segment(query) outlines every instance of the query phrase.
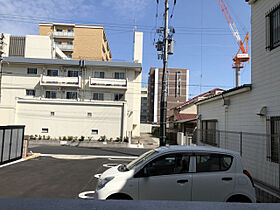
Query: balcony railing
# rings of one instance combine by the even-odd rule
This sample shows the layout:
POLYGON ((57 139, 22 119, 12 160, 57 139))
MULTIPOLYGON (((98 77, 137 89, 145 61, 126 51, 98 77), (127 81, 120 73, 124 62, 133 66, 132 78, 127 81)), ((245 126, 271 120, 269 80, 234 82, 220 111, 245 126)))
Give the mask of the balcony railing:
POLYGON ((125 79, 114 79, 102 78, 98 78, 90 77, 89 80, 89 87, 100 88, 106 88, 123 89, 127 89, 127 80, 125 79))
POLYGON ((76 87, 81 87, 81 77, 72 77, 54 76, 49 76, 43 75, 41 76, 40 85, 45 86, 59 86, 76 87))
POLYGON ((57 44, 57 46, 60 50, 65 51, 73 51, 74 50, 74 46, 73 45, 69 45, 57 44))
POLYGON ((59 32, 55 31, 54 33, 53 31, 53 37, 56 38, 69 38, 73 39, 74 37, 74 32, 59 32))

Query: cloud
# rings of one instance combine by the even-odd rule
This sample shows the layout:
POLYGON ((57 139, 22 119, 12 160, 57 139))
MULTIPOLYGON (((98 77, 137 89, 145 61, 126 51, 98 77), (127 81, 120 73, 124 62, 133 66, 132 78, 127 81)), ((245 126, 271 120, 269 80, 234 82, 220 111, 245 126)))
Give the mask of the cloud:
POLYGON ((112 8, 116 13, 117 14, 125 17, 129 17, 134 16, 137 14, 138 16, 142 14, 143 17, 144 15, 144 13, 139 13, 142 11, 146 9, 147 7, 151 2, 150 0, 103 0, 103 4, 104 6, 112 8))
POLYGON ((32 34, 38 34, 38 22, 69 22, 76 23, 76 22, 89 17, 92 18, 95 13, 96 9, 94 5, 87 3, 90 1, 84 0, 22 0, 0 0, 0 31, 3 32, 17 35, 32 34))

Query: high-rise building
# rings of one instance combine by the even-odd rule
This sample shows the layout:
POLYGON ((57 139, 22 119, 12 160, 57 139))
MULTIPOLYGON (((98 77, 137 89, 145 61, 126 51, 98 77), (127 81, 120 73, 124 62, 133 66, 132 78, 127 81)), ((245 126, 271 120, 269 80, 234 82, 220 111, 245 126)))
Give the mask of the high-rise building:
POLYGON ((140 118, 141 122, 147 122, 148 120, 148 114, 149 110, 148 103, 148 89, 147 87, 143 87, 142 89, 141 87, 141 114, 140 118))
MULTIPOLYGON (((168 68, 166 74, 167 72, 167 118, 172 115, 172 111, 170 109, 188 100, 188 96, 189 74, 189 70, 182 68, 168 68)), ((160 123, 160 105, 162 85, 162 77, 163 69, 159 68, 151 67, 150 69, 148 83, 148 94, 149 114, 148 121, 156 123, 160 123)))
POLYGON ((53 23, 39 23, 39 35, 50 36, 54 46, 57 46, 68 58, 75 59, 80 59, 100 61, 111 61, 112 57, 109 45, 103 25, 89 25, 75 24, 53 23))

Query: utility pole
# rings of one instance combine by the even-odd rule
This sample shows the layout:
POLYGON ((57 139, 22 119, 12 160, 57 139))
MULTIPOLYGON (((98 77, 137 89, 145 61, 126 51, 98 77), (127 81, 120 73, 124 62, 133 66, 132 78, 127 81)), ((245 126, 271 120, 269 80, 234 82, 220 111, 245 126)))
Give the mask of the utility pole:
MULTIPOLYGON (((169 15, 169 0, 165 0, 164 27, 160 27, 160 28, 156 30, 159 35, 159 39, 155 44, 157 51, 158 51, 162 52, 158 54, 158 59, 163 59, 163 63, 162 82, 162 88, 160 106, 160 146, 165 146, 166 144, 166 132, 167 104, 167 91, 166 76, 168 60, 168 55, 173 55, 174 41, 172 37, 175 32, 174 28, 167 25, 169 25, 168 21, 169 15), (170 27, 170 32, 169 30, 170 27)), ((176 3, 176 0, 174 0, 174 7, 176 3)), ((157 0, 157 5, 159 2, 159 0, 157 0)), ((172 14, 171 18, 174 15, 172 14)))
POLYGON ((0 103, 1 101, 1 95, 2 79, 2 61, 3 59, 2 54, 4 53, 3 49, 4 41, 4 35, 2 32, 0 35, 0 103))
POLYGON ((160 146, 165 146, 166 144, 166 125, 167 105, 167 96, 166 77, 166 72, 168 61, 168 36, 169 32, 168 25, 169 2, 169 0, 165 0, 165 10, 164 17, 165 21, 164 30, 164 39, 163 37, 164 45, 163 64, 162 86, 161 100, 160 107, 160 146))

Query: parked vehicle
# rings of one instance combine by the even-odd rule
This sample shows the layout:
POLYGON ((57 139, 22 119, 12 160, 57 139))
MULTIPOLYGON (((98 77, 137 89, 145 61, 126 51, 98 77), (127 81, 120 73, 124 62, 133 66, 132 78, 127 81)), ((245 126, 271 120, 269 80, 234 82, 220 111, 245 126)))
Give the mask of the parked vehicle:
POLYGON ((218 148, 208 147, 172 146, 168 147, 162 147, 146 152, 138 158, 126 165, 120 165, 109 169, 102 174, 99 179, 96 191, 96 195, 98 199, 124 199, 147 200, 168 200, 191 201, 239 202, 256 202, 254 185, 253 180, 248 171, 244 170, 240 155, 235 152, 218 148))

